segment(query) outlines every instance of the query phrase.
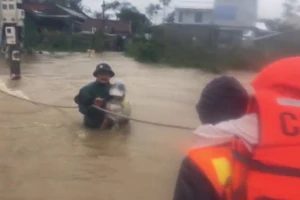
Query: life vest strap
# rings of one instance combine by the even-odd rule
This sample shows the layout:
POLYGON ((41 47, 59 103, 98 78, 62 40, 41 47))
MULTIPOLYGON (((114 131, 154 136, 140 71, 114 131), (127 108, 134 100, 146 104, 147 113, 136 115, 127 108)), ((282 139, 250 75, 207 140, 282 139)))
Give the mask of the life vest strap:
POLYGON ((279 166, 275 165, 265 164, 260 161, 256 160, 244 155, 237 151, 233 150, 232 153, 234 158, 238 160, 244 164, 252 170, 257 171, 264 173, 272 174, 281 176, 285 176, 296 177, 300 178, 300 169, 291 167, 279 166))

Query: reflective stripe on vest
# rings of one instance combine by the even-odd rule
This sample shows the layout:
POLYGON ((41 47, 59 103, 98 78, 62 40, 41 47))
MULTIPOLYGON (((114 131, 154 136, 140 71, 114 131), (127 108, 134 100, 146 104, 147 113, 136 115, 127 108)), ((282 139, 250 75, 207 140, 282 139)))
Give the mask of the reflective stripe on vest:
POLYGON ((295 99, 291 97, 285 96, 280 95, 277 91, 265 90, 256 93, 255 96, 259 108, 258 112, 260 120, 260 136, 259 140, 258 147, 265 148, 277 146, 300 145, 300 106, 297 104, 300 104, 300 99, 295 99))
POLYGON ((194 163, 206 176, 210 181, 213 186, 219 195, 221 197, 224 191, 224 187, 228 182, 229 179, 231 175, 231 159, 232 161, 231 146, 229 145, 223 146, 218 146, 203 148, 198 148, 194 149, 189 152, 189 157, 194 163))

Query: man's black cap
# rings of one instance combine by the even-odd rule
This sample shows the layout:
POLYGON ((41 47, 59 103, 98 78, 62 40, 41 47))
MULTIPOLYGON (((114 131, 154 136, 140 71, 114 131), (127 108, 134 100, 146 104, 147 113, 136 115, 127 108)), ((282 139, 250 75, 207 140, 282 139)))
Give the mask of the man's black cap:
POLYGON ((115 74, 109 65, 105 63, 100 63, 102 64, 97 65, 95 71, 93 72, 93 76, 95 77, 100 74, 102 73, 106 73, 110 74, 110 77, 114 77, 115 75, 115 74))

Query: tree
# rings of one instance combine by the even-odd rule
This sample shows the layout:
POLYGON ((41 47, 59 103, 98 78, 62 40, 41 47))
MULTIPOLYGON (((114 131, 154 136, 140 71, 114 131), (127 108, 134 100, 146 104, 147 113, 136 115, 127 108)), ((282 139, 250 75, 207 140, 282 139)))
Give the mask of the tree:
POLYGON ((299 9, 299 5, 298 0, 285 0, 283 4, 283 7, 282 20, 280 20, 280 24, 281 23, 278 29, 281 31, 285 32, 288 31, 292 31, 296 29, 299 24, 298 22, 300 17, 298 14, 299 9))
POLYGON ((126 6, 128 7, 122 7, 118 13, 116 15, 119 20, 131 21, 132 27, 132 32, 136 34, 142 33, 146 31, 152 23, 150 21, 145 14, 139 12, 134 6, 130 7, 126 6))
POLYGON ((175 12, 174 11, 170 13, 169 13, 166 18, 165 21, 168 23, 174 23, 175 19, 175 12))
POLYGON ((263 19, 259 20, 264 23, 265 23, 265 24, 269 30, 274 31, 279 31, 281 24, 282 24, 280 19, 275 18, 273 19, 263 19))
POLYGON ((156 16, 158 13, 158 12, 161 8, 162 7, 158 4, 156 4, 150 3, 146 8, 146 13, 151 21, 155 15, 156 16))
POLYGON ((283 4, 283 19, 288 19, 292 17, 296 14, 299 9, 298 0, 285 0, 285 2, 283 4))
POLYGON ((93 14, 95 18, 100 19, 109 19, 110 15, 108 15, 107 16, 106 11, 111 10, 115 11, 118 10, 121 5, 122 4, 118 1, 117 0, 113 1, 108 3, 107 4, 104 0, 102 6, 100 7, 102 7, 100 11, 95 11, 93 14))
POLYGON ((166 7, 169 6, 170 2, 171 4, 171 0, 159 0, 159 2, 163 5, 164 9, 163 7, 163 14, 164 12, 163 17, 163 21, 165 21, 165 19, 166 15, 165 17, 166 11, 166 7))
MULTIPOLYGON (((95 11, 93 14, 93 16, 97 19, 103 19, 103 12, 102 11, 98 12, 100 11, 95 11)), ((107 20, 111 17, 110 16, 109 14, 105 14, 104 19, 107 20)))
POLYGON ((111 10, 117 10, 121 5, 119 1, 112 1, 114 2, 106 3, 104 5, 103 11, 104 9, 104 11, 111 10))
POLYGON ((82 4, 82 0, 69 0, 68 5, 69 8, 75 11, 79 12, 83 12, 83 8, 84 9, 82 4))
POLYGON ((268 29, 272 31, 279 32, 283 32, 292 31, 296 29, 292 24, 288 23, 285 21, 278 18, 273 18, 275 19, 260 19, 261 22, 264 22, 268 29))

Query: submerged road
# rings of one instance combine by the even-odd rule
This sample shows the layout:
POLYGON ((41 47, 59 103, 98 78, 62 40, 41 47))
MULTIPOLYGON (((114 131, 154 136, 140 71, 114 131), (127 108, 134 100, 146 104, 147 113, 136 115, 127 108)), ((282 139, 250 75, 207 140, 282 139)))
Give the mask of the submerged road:
MULTIPOLYGON (((18 100, 0 93, 0 200, 132 200, 136 199, 149 200, 164 200, 171 199, 180 162, 193 141, 192 132, 136 123, 132 123, 124 129, 117 132, 89 132, 81 126, 81 116, 75 109, 58 109, 39 106, 18 100)), ((25 96, 36 101, 60 105, 74 105, 73 98, 77 93, 81 86, 93 80, 92 73, 96 65, 101 62, 106 62, 111 65, 119 78, 126 83, 128 90, 128 97, 132 105, 132 117, 153 121, 195 127, 199 124, 194 108, 203 87, 214 75, 191 69, 176 69, 163 66, 153 66, 138 63, 117 53, 106 53, 89 59, 85 54, 75 53, 68 55, 40 55, 34 58, 26 59, 23 65, 23 79, 18 82, 11 82, 8 78, 8 70, 3 60, 0 64, 0 90, 18 90, 15 94, 25 96)), ((253 74, 245 72, 230 72, 246 85, 251 81, 253 74)))

